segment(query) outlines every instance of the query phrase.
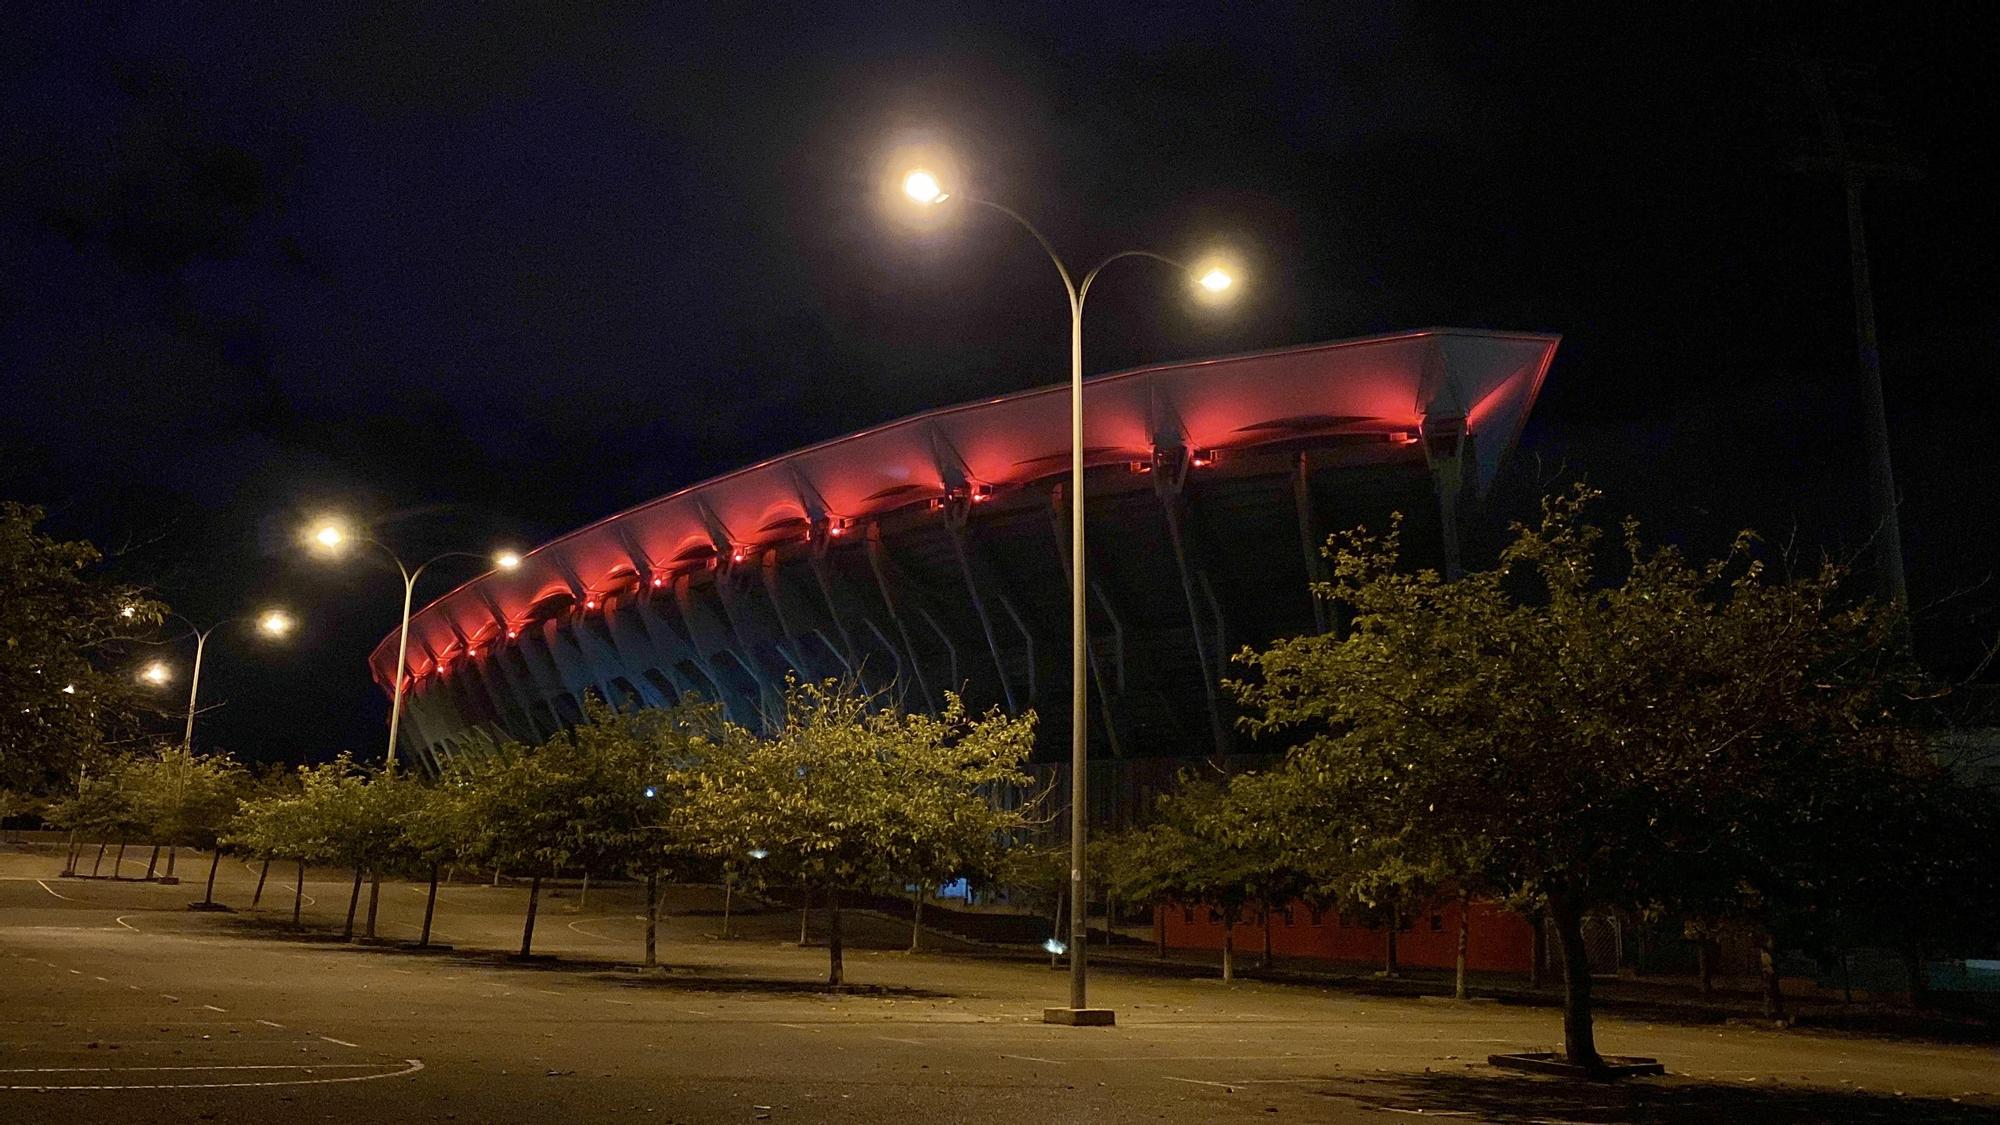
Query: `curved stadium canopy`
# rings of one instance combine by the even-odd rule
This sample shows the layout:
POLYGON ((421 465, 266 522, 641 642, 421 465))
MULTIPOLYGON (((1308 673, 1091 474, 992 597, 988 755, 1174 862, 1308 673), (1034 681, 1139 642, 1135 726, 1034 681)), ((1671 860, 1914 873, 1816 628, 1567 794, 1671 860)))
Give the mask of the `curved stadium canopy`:
MULTIPOLYGON (((785 676, 855 675, 925 708, 957 689, 976 707, 1037 708, 1043 746, 1067 744, 1067 543, 1060 523, 1070 455, 1066 387, 1058 385, 926 412, 785 454, 662 496, 529 551, 515 571, 486 573, 429 604, 411 619, 405 745, 429 765, 491 737, 536 740, 577 719, 586 692, 626 705, 665 705, 691 693, 722 703, 739 722, 770 715, 785 676)), ((1551 335, 1434 329, 1129 370, 1088 380, 1085 395, 1092 600, 1093 751, 1122 756, 1229 752, 1236 737, 1216 685, 1234 649, 1325 625, 1307 590, 1326 531, 1407 513, 1406 547, 1438 564, 1455 565, 1456 523, 1487 488, 1517 437, 1559 343, 1551 335)), ((371 655, 372 672, 386 692, 396 673, 393 633, 371 655)))

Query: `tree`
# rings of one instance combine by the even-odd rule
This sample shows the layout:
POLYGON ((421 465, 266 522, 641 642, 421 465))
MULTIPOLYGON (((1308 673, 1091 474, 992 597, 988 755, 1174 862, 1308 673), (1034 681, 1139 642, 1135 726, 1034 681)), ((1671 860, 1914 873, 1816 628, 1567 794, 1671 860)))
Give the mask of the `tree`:
POLYGON ((36 530, 45 513, 33 506, 0 501, 0 784, 28 793, 46 793, 65 786, 89 756, 138 733, 138 716, 147 709, 133 679, 118 666, 130 643, 162 620, 167 608, 134 586, 112 583, 94 571, 103 557, 89 542, 56 540, 36 530))
POLYGON ((764 864, 823 894, 829 913, 829 986, 844 984, 839 894, 880 885, 917 866, 964 859, 979 841, 996 841, 1025 822, 1019 812, 997 808, 995 789, 1028 783, 1018 768, 1032 747, 1033 714, 1013 719, 996 710, 976 719, 968 716, 960 699, 950 695, 941 715, 906 714, 844 681, 788 682, 783 724, 769 739, 757 739, 732 728, 687 779, 685 801, 676 820, 684 832, 713 855, 727 855, 749 841, 768 853, 764 864))
MULTIPOLYGON (((106 759, 80 770, 75 791, 52 801, 44 811, 44 818, 56 827, 66 829, 75 837, 85 840, 95 837, 100 844, 90 874, 96 877, 105 849, 105 842, 114 837, 120 841, 120 863, 125 839, 142 828, 132 802, 132 791, 125 782, 123 775, 126 763, 121 759, 106 759)), ((67 863, 65 874, 74 874, 78 861, 74 849, 67 863)), ((120 873, 114 865, 114 878, 120 873)))
POLYGON ((1230 786, 1184 778, 1178 790, 1162 798, 1160 820, 1129 835, 1124 885, 1117 890, 1132 900, 1208 907, 1218 913, 1224 928, 1221 969, 1224 981, 1235 979, 1235 928, 1243 920, 1245 907, 1254 902, 1269 908, 1275 895, 1288 898, 1296 885, 1277 850, 1251 842, 1258 838, 1244 827, 1247 818, 1255 815, 1248 803, 1233 801, 1230 786))
POLYGON ((1769 858, 1758 852, 1823 774, 1813 762, 1870 756, 1897 739, 1888 703, 1907 674, 1892 654, 1890 615, 1844 595, 1841 569, 1830 564, 1791 580, 1770 579, 1745 532, 1722 559, 1694 565, 1673 548, 1647 549, 1629 520, 1611 545, 1585 515, 1597 494, 1584 488, 1546 500, 1537 527, 1517 526, 1496 567, 1447 583, 1434 571, 1401 570, 1397 532, 1337 534, 1328 545, 1333 577, 1314 592, 1346 609, 1352 626, 1344 633, 1294 638, 1240 657, 1252 676, 1234 687, 1254 729, 1295 738, 1283 770, 1303 796, 1382 839, 1444 838, 1479 885, 1547 913, 1560 937, 1565 986, 1565 1053, 1571 1063, 1597 1068, 1582 918, 1596 909, 1636 910, 1741 877, 1769 858))
POLYGON ((181 744, 167 744, 151 754, 132 759, 120 775, 138 819, 156 843, 172 847, 211 848, 212 854, 203 908, 212 908, 214 883, 222 851, 219 840, 237 808, 248 779, 241 766, 225 755, 198 755, 181 744))

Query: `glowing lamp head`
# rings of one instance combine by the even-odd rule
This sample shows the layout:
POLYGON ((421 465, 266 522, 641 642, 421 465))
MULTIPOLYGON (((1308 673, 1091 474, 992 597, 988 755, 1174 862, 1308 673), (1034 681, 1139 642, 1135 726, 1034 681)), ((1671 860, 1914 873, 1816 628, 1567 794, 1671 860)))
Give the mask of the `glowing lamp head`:
POLYGON ((902 189, 906 196, 916 203, 930 205, 944 201, 948 196, 943 190, 936 176, 927 170, 917 169, 908 173, 902 183, 902 189))
POLYGON ((130 605, 126 605, 120 609, 120 617, 128 619, 133 618, 136 614, 136 607, 130 605))
POLYGON ((768 857, 770 853, 767 849, 760 846, 749 849, 747 853, 751 859, 762 860, 768 857))
POLYGON ((139 679, 146 684, 156 687, 165 685, 173 679, 172 670, 167 664, 161 661, 153 661, 145 666, 139 674, 139 679))
POLYGON ((273 637, 283 637, 295 630, 296 622, 292 616, 280 609, 271 609, 259 616, 257 623, 259 630, 266 635, 273 637))
POLYGON ((516 569, 521 563, 521 556, 512 550, 499 552, 494 558, 495 565, 499 570, 508 571, 516 569))
POLYGON ((1219 294, 1228 289, 1234 284, 1234 278, 1229 272, 1218 266, 1209 269, 1197 279, 1197 284, 1211 293, 1219 294))

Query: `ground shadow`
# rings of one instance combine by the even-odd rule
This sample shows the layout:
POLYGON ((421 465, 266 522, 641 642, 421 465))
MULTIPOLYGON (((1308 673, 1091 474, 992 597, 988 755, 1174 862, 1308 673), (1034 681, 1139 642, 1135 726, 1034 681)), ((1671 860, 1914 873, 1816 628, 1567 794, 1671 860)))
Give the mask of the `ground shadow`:
POLYGON ((1333 1079, 1315 1092, 1379 1111, 1497 1123, 1639 1123, 1665 1125, 1747 1122, 1802 1125, 1832 1122, 1892 1125, 1992 1125, 2000 1120, 2000 1104, 1990 1100, 1958 1101, 1941 1097, 1904 1097, 1767 1083, 1732 1085, 1667 1077, 1606 1083, 1524 1075, 1431 1073, 1364 1079, 1333 1079))
POLYGON ((524 961, 501 950, 438 945, 419 949, 408 943, 379 939, 346 939, 337 931, 308 926, 298 927, 277 919, 237 916, 229 919, 229 928, 260 939, 337 947, 358 955, 381 954, 425 956, 468 967, 590 976, 629 988, 781 996, 851 995, 908 999, 950 999, 952 994, 914 987, 852 983, 834 987, 817 980, 741 976, 721 965, 676 961, 647 970, 639 968, 633 960, 573 956, 537 955, 524 961))

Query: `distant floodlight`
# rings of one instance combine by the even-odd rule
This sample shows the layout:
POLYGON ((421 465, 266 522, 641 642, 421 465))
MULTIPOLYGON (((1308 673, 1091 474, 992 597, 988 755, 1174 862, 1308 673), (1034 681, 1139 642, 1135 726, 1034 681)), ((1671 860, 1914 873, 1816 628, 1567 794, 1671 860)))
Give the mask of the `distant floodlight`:
POLYGON ((1067 950, 1067 945, 1056 937, 1052 937, 1042 942, 1042 948, 1053 956, 1063 955, 1067 950))
POLYGON ((770 853, 767 848, 759 847, 754 847, 749 849, 747 854, 752 858, 758 860, 762 860, 768 857, 770 853))
POLYGON ((657 797, 657 791, 656 787, 650 785, 643 788, 643 796, 647 799, 653 799, 657 797))
POLYGON ((932 204, 941 202, 947 197, 935 175, 926 170, 918 169, 910 172, 903 181, 903 191, 911 199, 921 204, 932 204))

